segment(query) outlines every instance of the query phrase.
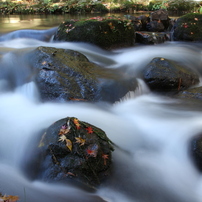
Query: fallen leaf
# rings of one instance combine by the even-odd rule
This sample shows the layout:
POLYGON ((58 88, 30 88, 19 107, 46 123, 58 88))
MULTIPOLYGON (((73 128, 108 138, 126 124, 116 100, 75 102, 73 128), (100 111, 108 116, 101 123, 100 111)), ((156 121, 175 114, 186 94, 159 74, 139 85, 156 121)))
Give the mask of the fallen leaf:
POLYGON ((3 196, 2 197, 1 195, 0 200, 3 200, 3 202, 15 202, 19 200, 19 197, 18 196, 6 195, 8 196, 5 195, 3 196))
POLYGON ((87 127, 86 129, 89 134, 93 133, 93 131, 92 127, 87 127))
POLYGON ((92 144, 94 145, 90 145, 87 149, 86 151, 89 156, 96 157, 98 152, 98 145, 96 144, 92 144))
POLYGON ((73 121, 77 129, 80 129, 80 124, 78 119, 76 118, 74 118, 73 121))
POLYGON ((102 154, 102 158, 104 159, 104 165, 106 165, 106 160, 108 159, 109 155, 105 154, 102 154))
POLYGON ((75 176, 76 175, 71 172, 67 172, 67 174, 71 176, 75 176))
POLYGON ((71 140, 67 139, 65 139, 67 148, 71 151, 72 151, 72 144, 71 140))
POLYGON ((67 122, 67 125, 63 125, 60 130, 58 134, 58 135, 62 135, 67 134, 70 130, 71 126, 70 128, 69 122, 67 122))
POLYGON ((80 137, 75 137, 76 141, 76 143, 80 144, 80 146, 84 145, 85 143, 85 139, 84 139, 80 137))
POLYGON ((59 141, 63 142, 64 141, 67 139, 65 135, 61 135, 58 140, 59 141))

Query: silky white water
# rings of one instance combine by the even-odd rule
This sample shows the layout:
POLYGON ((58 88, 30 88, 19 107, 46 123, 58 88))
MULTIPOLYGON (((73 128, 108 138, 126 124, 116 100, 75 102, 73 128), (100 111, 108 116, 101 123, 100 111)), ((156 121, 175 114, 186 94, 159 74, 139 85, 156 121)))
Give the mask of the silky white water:
POLYGON ((21 202, 68 202, 84 202, 97 202, 102 201, 119 202, 202 202, 202 179, 190 156, 189 149, 191 139, 202 132, 202 111, 200 106, 192 106, 181 103, 182 101, 164 96, 157 95, 151 92, 140 77, 143 68, 153 57, 163 57, 177 61, 196 70, 200 75, 202 66, 201 55, 201 46, 197 44, 176 43, 172 42, 156 46, 145 46, 122 49, 114 51, 105 51, 89 44, 64 42, 60 43, 46 42, 34 39, 18 38, 0 42, 0 160, 0 192, 4 194, 18 195, 21 202), (68 116, 73 116, 83 121, 88 122, 104 130, 108 136, 117 146, 113 154, 113 160, 114 168, 112 176, 94 192, 69 184, 47 183, 28 179, 22 168, 34 156, 30 149, 36 140, 36 134, 56 121, 68 116), (138 78, 139 86, 135 92, 129 92, 120 101, 113 104, 105 103, 41 103, 36 85, 31 78, 32 73, 27 62, 29 58, 25 57, 26 53, 39 46, 44 46, 75 50, 84 54, 89 60, 106 68, 123 68, 125 73, 138 78))

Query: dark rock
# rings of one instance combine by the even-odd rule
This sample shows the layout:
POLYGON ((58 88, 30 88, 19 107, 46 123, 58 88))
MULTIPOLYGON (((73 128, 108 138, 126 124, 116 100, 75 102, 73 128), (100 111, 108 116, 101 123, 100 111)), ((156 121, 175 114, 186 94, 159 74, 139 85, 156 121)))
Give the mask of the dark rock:
POLYGON ((127 19, 130 19, 134 27, 134 30, 139 31, 142 29, 142 24, 141 20, 137 17, 129 15, 126 15, 127 19))
POLYGON ((129 15, 126 15, 127 19, 130 19, 133 25, 134 25, 135 31, 139 31, 156 32, 166 32, 171 30, 174 24, 172 20, 168 17, 168 13, 165 9, 162 9, 155 11, 150 14, 150 17, 143 15, 137 17, 129 15))
POLYGON ((152 21, 148 23, 146 27, 147 30, 151 32, 162 32, 166 29, 165 28, 162 22, 156 21, 152 21))
POLYGON ((150 15, 151 21, 158 20, 156 21, 161 20, 168 20, 169 19, 168 15, 168 11, 164 9, 160 9, 158 10, 157 10, 151 13, 150 15))
POLYGON ((136 34, 136 43, 147 44, 147 45, 152 44, 158 44, 163 43, 168 40, 169 40, 169 39, 166 33, 151 32, 137 31, 136 34))
POLYGON ((202 41, 202 14, 196 13, 189 13, 177 19, 177 20, 174 26, 175 26, 173 36, 175 41, 202 41))
POLYGON ((202 87, 194 87, 196 88, 191 88, 178 93, 177 97, 181 98, 192 99, 202 100, 202 87))
POLYGON ((73 182, 71 183, 78 182, 84 184, 90 187, 95 187, 101 184, 101 182, 110 176, 111 169, 112 165, 112 152, 114 149, 111 142, 106 135, 104 131, 97 127, 88 123, 81 121, 74 117, 68 117, 58 121, 54 123, 48 128, 47 128, 42 136, 37 148, 34 149, 39 151, 37 155, 34 156, 37 160, 32 160, 28 162, 27 169, 31 167, 37 169, 35 172, 35 179, 39 179, 45 181, 52 182, 54 181, 68 183, 73 182), (37 161, 37 165, 33 165, 36 163, 37 161))
POLYGON ((99 17, 96 17, 92 18, 78 21, 76 20, 69 20, 61 24, 60 25, 57 32, 54 37, 54 40, 59 41, 85 42, 93 44, 98 46, 104 49, 111 49, 123 47, 128 47, 133 46, 135 41, 134 40, 135 35, 134 34, 134 28, 130 21, 122 19, 113 19, 112 17, 106 18, 99 17))
POLYGON ((197 169, 201 172, 202 172, 202 135, 199 135, 195 136, 195 137, 191 139, 190 149, 191 157, 197 169))
POLYGON ((120 100, 128 91, 132 91, 136 89, 137 83, 136 78, 132 78, 128 76, 124 76, 123 72, 115 69, 109 69, 103 68, 97 65, 92 63, 82 54, 76 51, 70 50, 58 49, 50 47, 39 47, 32 51, 29 55, 30 61, 30 65, 34 70, 35 74, 35 78, 34 78, 39 89, 40 94, 43 101, 87 101, 94 102, 101 101, 114 102, 120 100))
POLYGON ((146 26, 149 21, 149 18, 143 15, 136 17, 137 16, 128 15, 123 16, 125 17, 130 20, 131 20, 132 24, 133 24, 134 28, 135 31, 139 31, 144 30, 144 31, 146 30, 146 26))
POLYGON ((163 27, 164 27, 164 31, 166 31, 168 28, 170 24, 170 18, 168 16, 168 11, 164 9, 160 9, 156 11, 155 11, 150 14, 150 21, 154 21, 155 23, 155 21, 160 23, 162 23, 157 26, 162 28, 163 27))
POLYGON ((177 92, 181 90, 186 89, 194 85, 199 83, 199 76, 192 70, 186 67, 182 67, 181 65, 174 61, 163 58, 154 58, 146 67, 143 73, 143 77, 146 82, 150 88, 150 89, 154 91, 165 92, 177 92))
POLYGON ((140 16, 138 16, 138 18, 141 22, 141 27, 140 31, 147 31, 147 27, 146 29, 148 23, 150 22, 150 18, 148 16, 142 15, 140 16))

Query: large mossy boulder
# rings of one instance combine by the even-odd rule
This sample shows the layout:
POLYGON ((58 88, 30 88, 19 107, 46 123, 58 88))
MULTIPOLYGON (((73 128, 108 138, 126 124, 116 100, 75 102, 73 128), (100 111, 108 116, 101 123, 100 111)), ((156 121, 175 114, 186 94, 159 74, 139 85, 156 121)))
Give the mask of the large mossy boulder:
POLYGON ((176 24, 175 22, 175 27, 173 35, 174 36, 174 40, 179 41, 202 41, 202 14, 196 13, 189 13, 191 14, 187 14, 177 19, 176 24))
POLYGON ((26 165, 24 166, 25 172, 29 178, 42 180, 49 182, 78 183, 85 185, 92 188, 99 185, 111 175, 112 163, 112 153, 114 150, 113 144, 106 134, 103 130, 93 125, 73 117, 67 117, 57 121, 39 134, 40 137, 37 144, 32 144, 32 148, 29 148, 32 157, 28 159, 26 165))
POLYGON ((134 45, 135 39, 134 27, 129 20, 125 19, 109 17, 105 18, 99 17, 95 17, 82 20, 69 20, 62 23, 58 28, 58 30, 54 37, 54 40, 59 41, 83 42, 91 43, 100 47, 104 49, 111 49, 123 47, 129 47, 134 45))
POLYGON ((190 87, 194 85, 199 83, 199 77, 197 73, 191 69, 187 67, 182 66, 178 63, 176 61, 165 59, 167 58, 154 58, 145 68, 143 72, 143 77, 145 81, 148 85, 151 90, 159 92, 177 92, 190 87))
POLYGON ((32 69, 35 74, 33 74, 33 78, 37 85, 42 101, 60 101, 64 102, 69 101, 88 101, 90 102, 105 101, 113 103, 113 102, 118 101, 129 91, 134 91, 137 86, 137 82, 136 78, 127 76, 122 72, 118 70, 114 69, 109 69, 101 67, 95 64, 90 62, 84 55, 76 51, 65 49, 60 49, 49 47, 39 47, 29 53, 28 54, 29 62, 32 69))

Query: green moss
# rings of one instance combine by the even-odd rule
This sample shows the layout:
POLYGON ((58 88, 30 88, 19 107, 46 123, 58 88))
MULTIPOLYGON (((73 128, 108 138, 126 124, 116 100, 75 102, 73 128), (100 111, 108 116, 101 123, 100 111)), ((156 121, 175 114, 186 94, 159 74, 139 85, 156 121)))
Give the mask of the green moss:
POLYGON ((68 41, 85 42, 91 43, 101 47, 103 48, 110 49, 111 47, 118 46, 132 46, 134 42, 134 28, 130 22, 130 21, 123 19, 116 18, 118 19, 116 19, 111 17, 107 18, 95 17, 78 21, 74 20, 70 20, 63 23, 59 26, 57 34, 55 37, 56 40, 68 41))
POLYGON ((185 15, 181 17, 177 20, 176 27, 174 34, 174 37, 178 40, 182 40, 197 41, 201 41, 202 39, 202 14, 196 13, 192 13, 185 15))

